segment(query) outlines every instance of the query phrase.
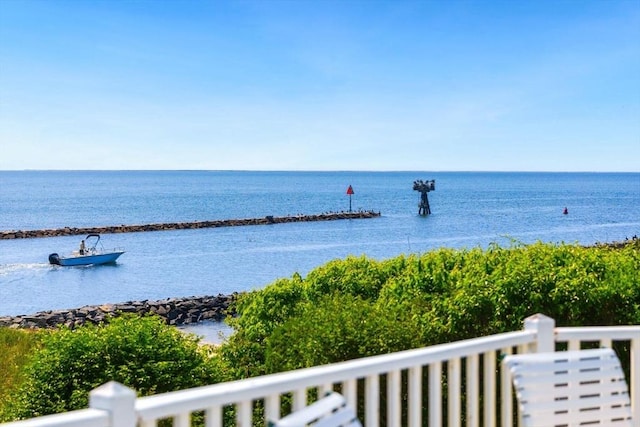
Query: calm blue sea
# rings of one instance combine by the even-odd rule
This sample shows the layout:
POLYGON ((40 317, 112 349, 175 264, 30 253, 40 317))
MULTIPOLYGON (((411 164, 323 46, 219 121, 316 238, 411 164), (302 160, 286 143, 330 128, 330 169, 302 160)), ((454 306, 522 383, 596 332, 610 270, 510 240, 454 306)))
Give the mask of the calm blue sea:
POLYGON ((373 219, 158 232, 103 235, 104 247, 124 247, 127 251, 114 266, 67 268, 48 265, 48 253, 66 253, 77 248, 81 236, 15 240, 0 240, 0 315, 28 314, 43 310, 72 308, 90 304, 223 293, 259 288, 297 272, 303 275, 332 259, 363 255, 381 259, 443 247, 485 247, 492 243, 507 245, 513 240, 525 243, 539 241, 589 244, 622 240, 640 233, 640 173, 631 173, 304 172, 157 171, 0 171, 0 230, 35 229, 263 217, 269 215, 280 216, 349 210, 348 185, 353 186, 352 209, 381 211, 382 217, 373 219), (415 179, 436 179, 436 191, 428 193, 433 214, 427 217, 417 216, 420 194, 411 188, 415 179), (565 206, 570 214, 561 214, 565 206))

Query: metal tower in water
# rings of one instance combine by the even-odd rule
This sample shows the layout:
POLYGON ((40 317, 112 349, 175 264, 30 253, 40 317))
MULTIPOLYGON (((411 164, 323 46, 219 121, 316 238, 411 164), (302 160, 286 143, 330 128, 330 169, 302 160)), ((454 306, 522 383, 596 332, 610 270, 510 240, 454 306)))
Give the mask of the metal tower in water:
POLYGON ((420 180, 416 180, 413 185, 413 189, 417 191, 421 192, 421 200, 419 206, 419 215, 427 215, 431 214, 427 192, 435 190, 435 180, 425 181, 420 180))

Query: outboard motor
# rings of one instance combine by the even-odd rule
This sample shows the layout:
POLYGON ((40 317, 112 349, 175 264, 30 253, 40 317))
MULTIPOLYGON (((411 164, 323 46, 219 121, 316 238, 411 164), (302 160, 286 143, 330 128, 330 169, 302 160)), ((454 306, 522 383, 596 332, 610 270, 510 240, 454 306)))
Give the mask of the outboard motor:
POLYGON ((50 264, 59 265, 60 265, 59 255, 56 253, 51 253, 48 258, 50 263, 50 264))

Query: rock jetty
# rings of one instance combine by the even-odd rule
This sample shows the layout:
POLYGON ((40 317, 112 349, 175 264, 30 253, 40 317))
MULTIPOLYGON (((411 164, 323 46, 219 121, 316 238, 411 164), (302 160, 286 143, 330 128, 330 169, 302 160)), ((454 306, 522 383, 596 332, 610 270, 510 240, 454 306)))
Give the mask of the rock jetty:
POLYGON ((141 315, 154 314, 164 318, 168 325, 180 325, 194 323, 205 320, 222 320, 228 315, 233 315, 233 310, 230 306, 239 294, 235 293, 230 295, 204 296, 196 296, 181 298, 171 298, 154 301, 145 300, 95 306, 86 306, 76 309, 48 311, 44 311, 29 315, 11 316, 0 316, 0 327, 21 328, 54 328, 62 325, 73 328, 89 323, 98 324, 122 313, 135 313, 141 315))
POLYGON ((333 212, 314 215, 301 215, 281 217, 268 216, 261 218, 238 219, 171 223, 162 223, 139 225, 128 225, 93 227, 67 227, 55 229, 0 231, 0 240, 5 239, 38 238, 78 235, 85 235, 95 233, 99 234, 141 232, 192 229, 238 226, 263 225, 297 222, 326 221, 345 219, 361 219, 379 217, 381 212, 365 211, 356 212, 333 212))

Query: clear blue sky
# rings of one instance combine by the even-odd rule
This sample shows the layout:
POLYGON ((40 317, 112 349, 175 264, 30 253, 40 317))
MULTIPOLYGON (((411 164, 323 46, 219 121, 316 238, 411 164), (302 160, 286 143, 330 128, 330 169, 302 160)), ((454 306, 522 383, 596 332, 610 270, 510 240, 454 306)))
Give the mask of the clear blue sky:
POLYGON ((640 0, 426 0, 422 1, 292 0, 285 1, 161 0, 0 0, 0 170, 47 169, 383 170, 482 171, 640 171, 640 0))

